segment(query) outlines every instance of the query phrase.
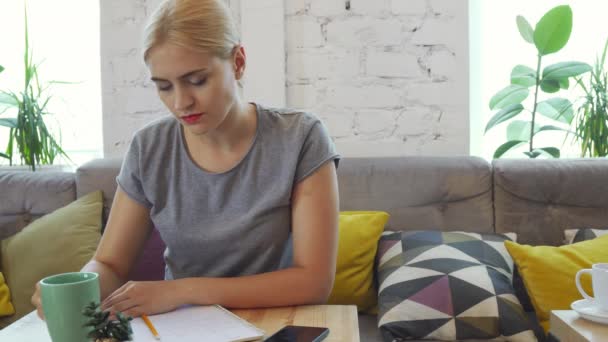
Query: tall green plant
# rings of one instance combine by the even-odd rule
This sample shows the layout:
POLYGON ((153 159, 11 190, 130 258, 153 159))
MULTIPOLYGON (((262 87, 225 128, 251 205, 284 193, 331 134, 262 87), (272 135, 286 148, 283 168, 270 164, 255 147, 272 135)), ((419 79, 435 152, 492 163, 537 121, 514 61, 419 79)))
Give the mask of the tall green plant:
POLYGON ((566 98, 557 97, 539 101, 540 92, 549 93, 555 93, 562 89, 569 89, 569 79, 591 71, 591 66, 585 63, 576 61, 562 62, 546 66, 541 72, 543 57, 557 52, 563 48, 569 40, 572 28, 572 11, 569 5, 561 5, 550 10, 539 20, 534 29, 523 16, 517 16, 516 23, 520 34, 526 42, 535 45, 537 52, 536 68, 532 68, 524 65, 517 65, 512 69, 510 85, 504 88, 494 95, 490 101, 489 106, 491 110, 498 110, 488 122, 485 129, 486 133, 492 128, 499 124, 510 120, 507 130, 507 141, 497 148, 494 154, 494 158, 500 158, 508 151, 523 144, 527 144, 529 149, 523 153, 531 158, 535 158, 542 154, 557 158, 561 155, 559 148, 550 146, 537 148, 534 145, 534 137, 542 131, 567 130, 554 125, 544 125, 539 127, 537 123, 537 113, 557 122, 570 124, 574 116, 571 102, 566 98), (530 88, 533 88, 532 109, 526 111, 530 113, 529 120, 511 120, 524 112, 523 101, 527 99, 530 94, 530 88))
POLYGON ((581 77, 577 79, 577 83, 583 90, 585 95, 581 104, 577 106, 576 115, 576 133, 573 139, 581 144, 581 157, 603 157, 608 156, 608 105, 607 101, 608 81, 608 73, 604 68, 605 60, 608 47, 608 39, 605 44, 601 58, 596 58, 592 71, 589 75, 588 85, 586 87, 581 77))
MULTIPOLYGON (((5 154, 0 152, 0 157, 3 158, 8 159, 10 160, 9 156, 5 154)), ((5 68, 1 65, 0 66, 0 73, 2 73, 3 72, 5 68)), ((2 125, 1 123, 3 119, 0 118, 0 125, 2 125)), ((1 111, 0 113, 1 115, 1 111)))
POLYGON ((15 150, 18 151, 22 164, 28 165, 33 172, 37 165, 52 164, 58 155, 63 155, 70 160, 59 144, 49 131, 44 120, 44 115, 48 114, 47 109, 50 97, 45 95, 48 85, 43 87, 39 81, 38 72, 39 65, 33 63, 33 58, 29 43, 27 13, 26 9, 25 14, 25 42, 24 63, 25 81, 23 90, 17 93, 10 91, 0 91, 0 103, 16 109, 17 114, 15 118, 6 118, 0 119, 0 126, 9 127, 9 140, 5 151, 2 155, 12 165, 15 150))

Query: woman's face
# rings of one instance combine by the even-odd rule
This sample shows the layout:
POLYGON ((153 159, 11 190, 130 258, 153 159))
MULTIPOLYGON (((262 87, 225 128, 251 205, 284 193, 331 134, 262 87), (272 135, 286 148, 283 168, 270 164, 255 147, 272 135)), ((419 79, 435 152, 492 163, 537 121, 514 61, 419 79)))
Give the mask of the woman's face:
MULTIPOLYGON (((165 105, 190 133, 201 135, 218 128, 227 116, 233 107, 238 93, 237 74, 239 78, 242 70, 237 57, 225 60, 208 53, 198 52, 169 43, 166 43, 152 48, 148 53, 147 64, 151 73, 151 77, 156 86, 160 98, 165 105)), ((244 67, 244 53, 242 62, 244 67)))

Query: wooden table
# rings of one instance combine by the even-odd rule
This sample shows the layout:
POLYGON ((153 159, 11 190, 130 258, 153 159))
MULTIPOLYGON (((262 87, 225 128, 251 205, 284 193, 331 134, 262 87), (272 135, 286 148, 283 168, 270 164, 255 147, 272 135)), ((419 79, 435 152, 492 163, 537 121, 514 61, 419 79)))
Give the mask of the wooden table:
POLYGON ((601 342, 608 341, 608 325, 605 325, 589 321, 580 317, 574 310, 555 310, 551 312, 550 323, 550 333, 561 342, 601 342))
MULTIPOLYGON (((330 329, 330 335, 323 341, 332 342, 359 342, 359 336, 358 319, 356 306, 338 305, 312 305, 310 306, 302 306, 264 309, 248 309, 232 310, 232 312, 265 331, 268 336, 275 332, 285 325, 297 325, 327 327, 330 329)), ((0 342, 51 342, 43 320, 39 319, 34 311, 0 331, 0 342)))
POLYGON ((232 312, 265 331, 267 337, 286 325, 296 325, 326 327, 330 328, 330 333, 324 341, 348 342, 346 341, 359 342, 359 332, 357 310, 356 306, 352 305, 314 305, 310 306, 301 306, 280 308, 262 309, 232 310, 232 312))

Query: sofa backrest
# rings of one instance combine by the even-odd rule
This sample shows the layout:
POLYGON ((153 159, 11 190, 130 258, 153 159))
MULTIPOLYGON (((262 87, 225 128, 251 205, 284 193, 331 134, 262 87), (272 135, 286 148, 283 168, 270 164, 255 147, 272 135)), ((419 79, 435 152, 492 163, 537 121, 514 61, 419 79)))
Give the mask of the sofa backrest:
POLYGON ((0 240, 13 235, 34 220, 68 204, 76 198, 76 186, 74 175, 68 172, 37 172, 34 176, 31 172, 13 171, 0 172, 0 240))
POLYGON ((77 198, 94 191, 102 190, 104 199, 103 222, 105 223, 109 214, 114 195, 117 188, 116 179, 122 163, 122 158, 103 158, 90 161, 79 167, 76 172, 76 180, 77 198))
POLYGON ((495 226, 497 232, 517 232, 519 242, 535 245, 543 244, 554 245, 561 245, 564 239, 563 231, 567 229, 591 227, 596 228, 608 228, 608 159, 595 158, 593 159, 562 159, 540 160, 502 159, 493 161, 494 183, 495 226))
POLYGON ((341 210, 382 210, 391 214, 386 230, 459 230, 481 232, 493 232, 492 193, 492 176, 490 164, 481 158, 468 156, 446 157, 413 156, 409 157, 379 158, 346 158, 340 161, 338 172, 341 210))
MULTIPOLYGON (((518 233, 518 240, 524 243, 558 245, 562 243, 564 229, 588 227, 608 227, 608 159, 567 159, 555 160, 503 159, 493 161, 492 165, 480 158, 467 156, 445 157, 412 156, 391 158, 343 158, 338 169, 341 210, 383 210, 392 214, 386 229, 397 230, 425 229, 512 232, 518 233)), ((91 161, 81 166, 76 173, 38 172, 0 172, 0 239, 13 234, 33 220, 67 204, 76 198, 95 190, 102 190, 104 194, 104 220, 107 218, 116 188, 115 178, 120 168, 121 158, 105 158, 91 161)))
MULTIPOLYGON (((493 232, 491 166, 484 160, 477 157, 461 156, 463 157, 407 157, 385 158, 346 158, 341 160, 338 171, 341 210, 383 210, 392 215, 386 229, 401 230, 431 229, 493 232)), ((120 167, 121 159, 117 158, 95 160, 85 164, 78 169, 76 177, 78 196, 100 189, 104 192, 105 207, 107 216, 116 187, 115 179, 120 167)))

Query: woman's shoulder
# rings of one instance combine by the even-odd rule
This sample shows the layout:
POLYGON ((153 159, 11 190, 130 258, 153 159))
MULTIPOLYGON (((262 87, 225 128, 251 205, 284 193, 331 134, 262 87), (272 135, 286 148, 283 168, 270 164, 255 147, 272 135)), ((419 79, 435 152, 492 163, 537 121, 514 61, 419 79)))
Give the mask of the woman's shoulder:
POLYGON ((257 105, 261 115, 263 115, 265 121, 270 125, 280 127, 287 130, 305 130, 309 129, 321 120, 313 113, 296 109, 283 107, 284 108, 261 106, 263 105, 257 105))

